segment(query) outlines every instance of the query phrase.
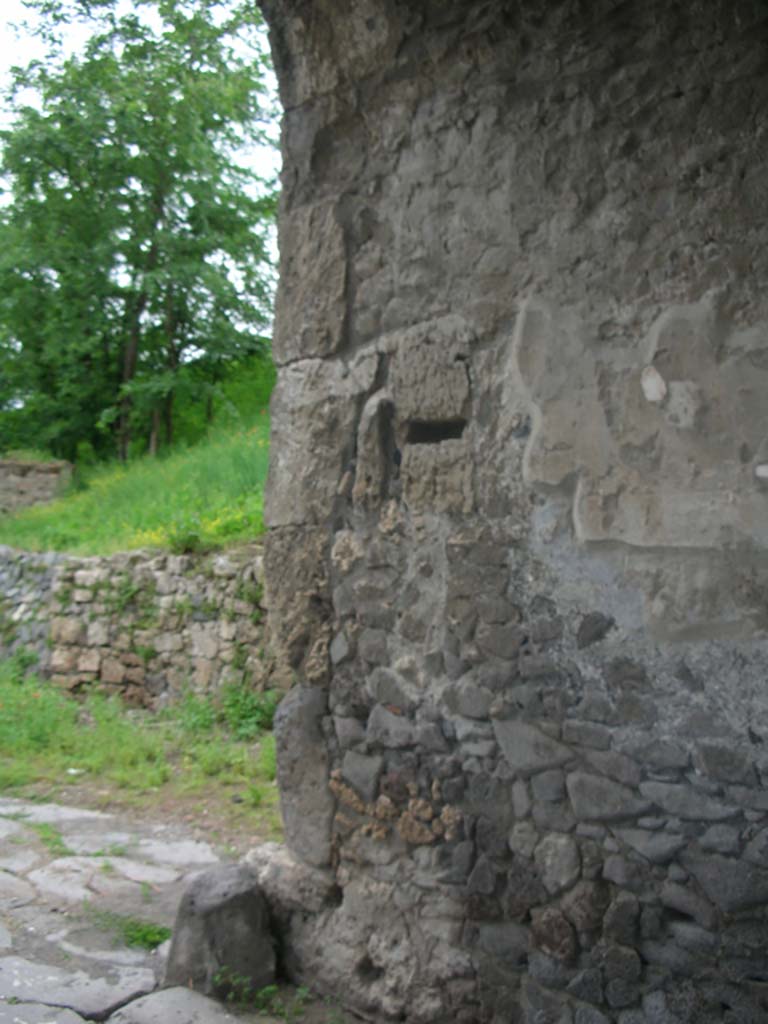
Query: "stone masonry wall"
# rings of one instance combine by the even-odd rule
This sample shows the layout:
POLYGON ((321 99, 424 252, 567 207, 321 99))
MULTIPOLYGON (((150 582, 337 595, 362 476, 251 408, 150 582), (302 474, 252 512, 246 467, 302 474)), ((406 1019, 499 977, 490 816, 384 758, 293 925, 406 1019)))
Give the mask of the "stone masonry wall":
POLYGON ((69 463, 62 461, 47 463, 30 462, 21 460, 0 459, 0 514, 13 512, 26 507, 50 501, 57 495, 70 479, 72 467, 69 463))
POLYGON ((77 558, 63 555, 26 553, 0 546, 0 657, 21 649, 37 655, 36 667, 64 688, 76 692, 92 687, 120 696, 132 704, 154 707, 178 696, 188 687, 198 692, 214 691, 225 682, 251 681, 257 687, 264 684, 266 674, 262 632, 262 563, 260 547, 248 546, 229 553, 205 557, 137 552, 106 557, 77 558))
POLYGON ((300 678, 277 716, 279 775, 288 843, 294 855, 332 884, 329 897, 284 919, 293 972, 341 994, 361 1013, 399 1021, 516 1024, 743 1024, 768 1020, 768 403, 768 245, 768 5, 757 0, 594 0, 415 0, 264 0, 284 104, 280 287, 274 354, 279 367, 267 509, 266 588, 282 674, 300 678))

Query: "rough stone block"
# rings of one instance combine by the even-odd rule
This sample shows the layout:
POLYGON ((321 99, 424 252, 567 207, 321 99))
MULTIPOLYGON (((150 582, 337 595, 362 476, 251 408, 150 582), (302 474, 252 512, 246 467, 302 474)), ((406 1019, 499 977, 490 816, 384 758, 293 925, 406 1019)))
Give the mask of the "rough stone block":
POLYGON ((255 871, 245 865, 224 865, 204 871, 193 880, 182 898, 174 926, 164 981, 166 986, 184 986, 205 994, 225 998, 229 993, 238 991, 237 979, 244 979, 255 992, 274 981, 276 961, 268 905, 261 891, 255 871))
POLYGON ((77 668, 78 672, 98 673, 101 665, 101 655, 98 651, 88 650, 79 655, 77 662, 77 668))
POLYGON ((63 647, 55 647, 51 654, 50 667, 52 672, 65 674, 74 671, 77 666, 79 654, 78 649, 74 647, 67 648, 63 647))
POLYGON ((566 782, 568 792, 576 817, 581 820, 609 821, 638 816, 649 810, 652 804, 637 797, 634 792, 626 787, 605 778, 583 772, 573 772, 568 775, 566 782))
POLYGON ((54 617, 51 622, 51 639, 54 644, 70 644, 75 645, 82 643, 86 630, 86 624, 81 618, 74 618, 54 617))
POLYGON ((365 755, 349 750, 344 755, 342 767, 342 774, 344 778, 362 798, 367 803, 374 802, 378 789, 378 782, 383 764, 383 758, 365 755))
POLYGON ((739 813, 738 808, 725 804, 702 793, 687 785, 656 782, 644 782, 639 787, 642 795, 667 812, 681 818, 689 820, 718 821, 733 817, 739 813))
POLYGON ((413 724, 410 720, 402 715, 395 714, 381 705, 376 705, 370 714, 367 726, 366 735, 368 742, 388 748, 404 748, 414 745, 415 732, 413 724))
POLYGON ((573 756, 569 748, 547 736, 537 728, 522 721, 493 719, 493 728, 495 736, 509 769, 522 774, 531 774, 564 764, 573 756))
POLYGON ((277 770, 281 801, 281 808, 287 844, 297 854, 315 868, 329 864, 331 849, 331 823, 334 811, 334 800, 328 786, 329 779, 328 756, 320 723, 327 712, 326 696, 322 690, 310 687, 295 687, 282 699, 275 716, 274 725, 277 753, 277 770))

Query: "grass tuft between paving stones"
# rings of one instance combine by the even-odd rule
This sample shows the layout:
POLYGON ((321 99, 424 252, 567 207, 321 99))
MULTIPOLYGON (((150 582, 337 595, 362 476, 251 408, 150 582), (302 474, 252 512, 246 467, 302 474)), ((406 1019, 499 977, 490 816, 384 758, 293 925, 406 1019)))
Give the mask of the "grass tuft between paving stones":
POLYGON ((130 916, 125 915, 109 910, 99 908, 87 903, 84 908, 86 915, 98 926, 105 931, 111 932, 127 946, 151 951, 157 948, 171 936, 171 929, 153 922, 130 916))
MULTIPOLYGON (((281 831, 275 775, 274 737, 269 730, 277 703, 276 695, 228 689, 219 698, 189 694, 174 707, 155 713, 126 708, 116 699, 93 692, 80 702, 35 675, 28 675, 24 658, 12 658, 0 663, 0 792, 18 795, 33 794, 49 799, 66 799, 68 789, 81 791, 88 782, 99 786, 110 806, 116 802, 135 807, 197 796, 220 809, 228 807, 234 816, 258 818, 260 834, 279 839, 281 831)), ((56 851, 57 835, 37 830, 43 842, 54 852, 65 855, 65 848, 56 851)))

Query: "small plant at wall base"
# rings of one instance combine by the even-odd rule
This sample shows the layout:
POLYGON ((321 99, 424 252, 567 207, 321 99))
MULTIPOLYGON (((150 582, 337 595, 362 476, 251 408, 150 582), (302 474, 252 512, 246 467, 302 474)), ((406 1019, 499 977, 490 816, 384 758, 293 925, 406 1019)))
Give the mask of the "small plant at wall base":
POLYGON ((153 922, 117 913, 113 911, 101 909, 86 903, 84 908, 87 915, 100 927, 115 934, 124 942, 126 946, 151 951, 157 948, 171 936, 171 929, 153 922))

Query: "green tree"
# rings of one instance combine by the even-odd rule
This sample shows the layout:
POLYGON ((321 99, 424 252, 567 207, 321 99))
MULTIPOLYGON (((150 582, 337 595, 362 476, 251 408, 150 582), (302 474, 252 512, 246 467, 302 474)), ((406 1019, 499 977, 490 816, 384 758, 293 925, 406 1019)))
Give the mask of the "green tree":
POLYGON ((0 134, 7 204, 0 213, 0 448, 21 443, 45 445, 57 454, 72 457, 80 440, 125 458, 136 437, 155 447, 160 436, 172 439, 174 401, 181 395, 205 402, 230 361, 266 349, 265 330, 270 320, 273 272, 269 259, 269 233, 275 210, 275 189, 247 166, 248 147, 269 139, 270 114, 264 82, 268 56, 255 0, 135 0, 128 14, 120 0, 27 0, 49 52, 47 58, 16 69, 10 96, 14 118, 11 128, 0 134), (82 51, 68 55, 61 36, 78 19, 88 25, 89 35, 82 51))

